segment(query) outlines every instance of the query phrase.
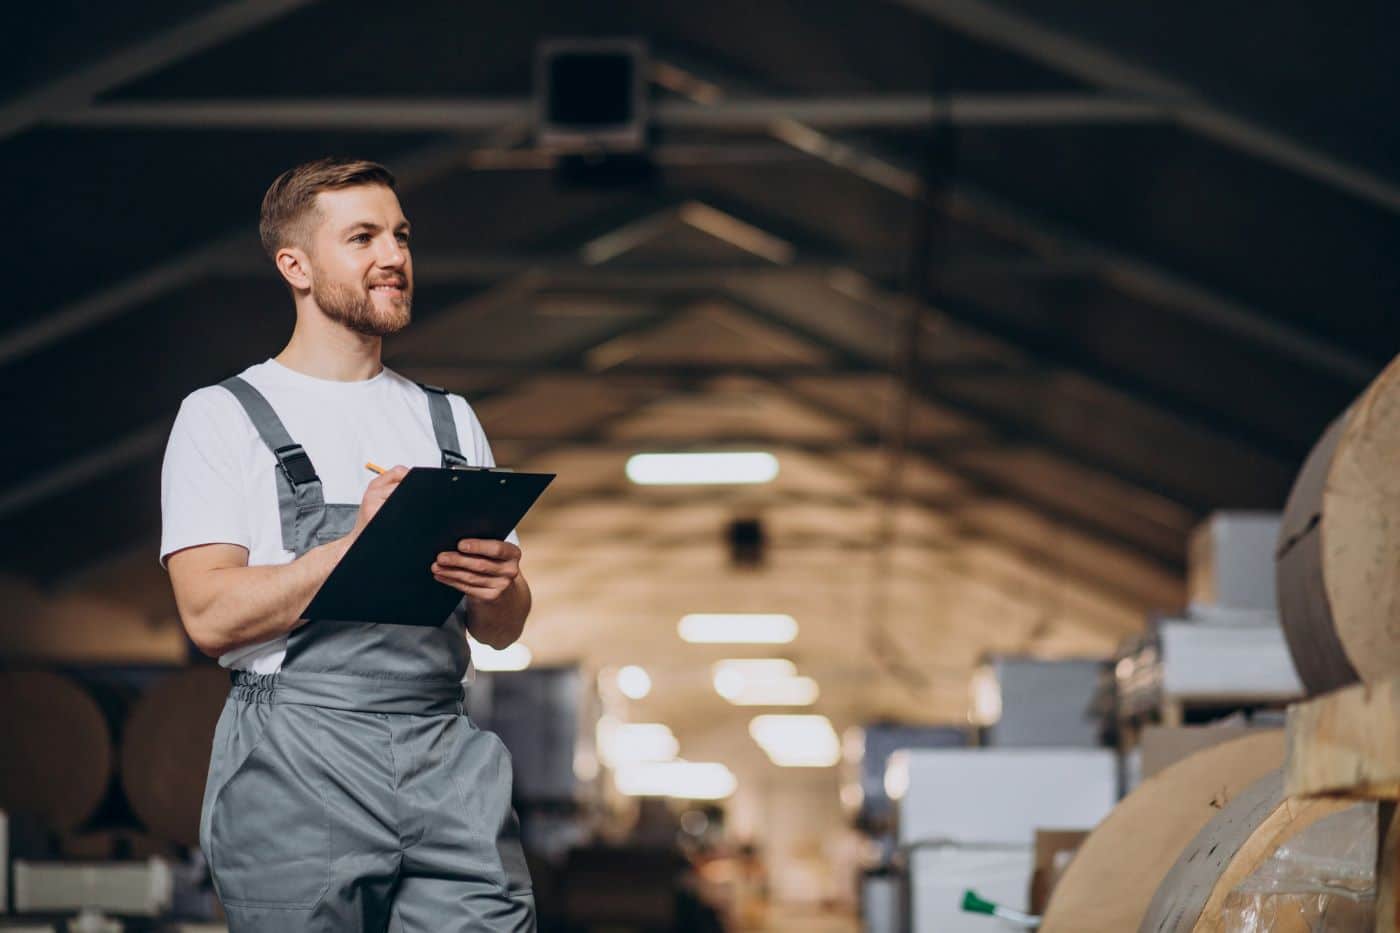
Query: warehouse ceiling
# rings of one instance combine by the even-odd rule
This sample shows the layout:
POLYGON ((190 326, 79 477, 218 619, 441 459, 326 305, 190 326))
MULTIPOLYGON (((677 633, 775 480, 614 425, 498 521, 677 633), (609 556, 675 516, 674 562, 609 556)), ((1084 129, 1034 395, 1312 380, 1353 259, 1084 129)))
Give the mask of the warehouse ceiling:
POLYGON ((481 415, 501 464, 561 474, 521 531, 537 606, 526 636, 539 662, 643 663, 659 674, 655 715, 711 718, 705 665, 724 653, 679 643, 674 622, 686 611, 788 611, 803 625, 791 655, 823 684, 822 708, 838 718, 958 719, 966 710, 967 674, 985 651, 1104 655, 1150 611, 1180 606, 1186 534, 1211 508, 1279 508, 1309 446, 1399 346, 1400 128, 1389 116, 1400 82, 1387 53, 1400 13, 1379 1, 1313 11, 1307 3, 1149 6, 1078 0, 1047 7, 1018 0, 858 0, 463 4, 208 0, 72 7, 12 25, 0 130, 12 259, 10 299, 0 307, 0 417, 15 446, 0 468, 0 569, 47 591, 94 591, 171 624, 168 586, 156 563, 160 452, 181 397, 277 352, 291 329, 291 307, 255 242, 256 209, 268 181, 291 163, 332 152, 379 158, 397 172, 416 242, 417 323, 385 346, 390 366, 462 393, 481 415), (623 35, 648 41, 656 123, 647 176, 607 185, 562 172, 530 137, 531 61, 540 38, 623 35), (780 457, 780 479, 765 487, 637 489, 623 478, 632 452, 766 448, 780 457), (761 569, 734 569, 724 534, 730 520, 760 517, 768 545, 761 569))

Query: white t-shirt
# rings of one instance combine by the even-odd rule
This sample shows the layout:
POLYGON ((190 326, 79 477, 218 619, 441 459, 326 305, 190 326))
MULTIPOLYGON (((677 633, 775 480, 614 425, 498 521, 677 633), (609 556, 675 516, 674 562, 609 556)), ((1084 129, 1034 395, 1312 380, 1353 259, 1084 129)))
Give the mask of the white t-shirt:
MULTIPOLYGON (((285 564, 295 558, 283 545, 276 484, 276 460, 233 395, 221 386, 207 386, 184 398, 167 443, 161 477, 162 533, 160 556, 162 564, 175 551, 204 544, 227 543, 247 547, 250 566, 285 564)), ((364 466, 368 460, 386 468, 394 465, 439 467, 441 462, 425 393, 418 385, 387 368, 369 380, 346 382, 307 376, 270 359, 239 374, 268 400, 294 442, 303 446, 321 480, 325 502, 358 504, 374 474, 364 466)), ((461 396, 448 395, 458 434, 459 452, 474 466, 495 466, 489 444, 475 414, 461 396)), ((287 648, 285 637, 231 651, 219 659, 220 665, 265 674, 279 671, 287 648)), ((508 540, 519 543, 513 531, 508 540)))

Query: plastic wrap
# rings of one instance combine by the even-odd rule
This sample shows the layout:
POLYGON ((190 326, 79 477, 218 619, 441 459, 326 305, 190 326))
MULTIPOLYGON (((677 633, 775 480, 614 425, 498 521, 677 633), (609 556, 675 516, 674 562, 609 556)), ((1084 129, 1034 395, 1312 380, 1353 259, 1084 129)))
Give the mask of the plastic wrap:
POLYGON ((1222 915, 1224 933, 1370 933, 1374 928, 1376 887, 1377 811, 1375 803, 1362 803, 1317 822, 1284 845, 1225 898, 1222 915))

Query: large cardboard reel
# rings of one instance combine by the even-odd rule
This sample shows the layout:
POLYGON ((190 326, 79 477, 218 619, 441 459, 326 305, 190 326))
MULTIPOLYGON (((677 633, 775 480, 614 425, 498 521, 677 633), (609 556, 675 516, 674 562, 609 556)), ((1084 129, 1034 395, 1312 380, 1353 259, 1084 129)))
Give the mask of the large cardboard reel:
POLYGON ((132 808, 154 836, 189 846, 198 846, 200 813, 214 730, 230 687, 227 672, 215 666, 186 669, 163 679, 146 691, 131 711, 124 727, 121 755, 122 784, 132 808))
POLYGON ((1400 505, 1400 470, 1395 469, 1400 450, 1400 360, 1391 363, 1352 406, 1330 426, 1306 460, 1290 494, 1281 525, 1276 568, 1279 610, 1296 668, 1311 696, 1356 682, 1375 683, 1400 674, 1400 505))
POLYGON ((1284 755, 1283 730, 1265 730, 1199 751, 1148 779, 1117 805, 1084 842, 1055 889, 1041 925, 1041 933, 1122 933, 1138 929, 1156 892, 1179 854, 1220 810, 1259 779, 1282 766, 1284 755))
POLYGON ((1138 933, 1225 933, 1224 908, 1226 898, 1284 844, 1323 818, 1356 805, 1354 801, 1324 798, 1290 798, 1285 795, 1283 771, 1279 770, 1266 775, 1222 808, 1180 853, 1150 903, 1138 933))
POLYGON ((114 759, 108 724, 96 700, 74 681, 54 673, 41 671, 12 671, 0 674, 0 808, 37 817, 47 829, 58 832, 71 831, 92 815, 106 794, 114 759))

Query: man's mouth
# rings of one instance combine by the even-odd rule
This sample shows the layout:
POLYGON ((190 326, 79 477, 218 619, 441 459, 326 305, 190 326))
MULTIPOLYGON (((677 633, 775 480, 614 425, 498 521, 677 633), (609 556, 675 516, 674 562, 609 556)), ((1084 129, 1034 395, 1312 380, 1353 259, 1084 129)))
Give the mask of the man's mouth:
POLYGON ((370 287, 371 291, 379 292, 392 295, 397 295, 402 293, 404 289, 404 283, 378 283, 370 287))

